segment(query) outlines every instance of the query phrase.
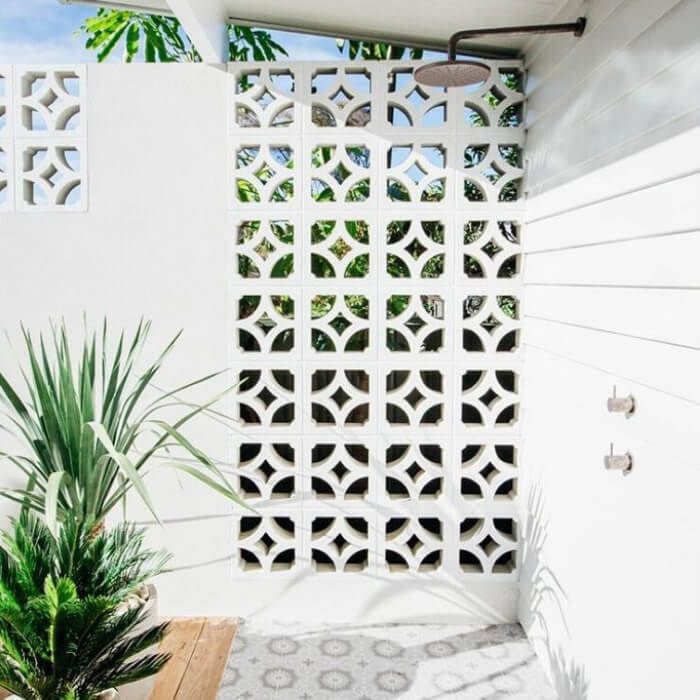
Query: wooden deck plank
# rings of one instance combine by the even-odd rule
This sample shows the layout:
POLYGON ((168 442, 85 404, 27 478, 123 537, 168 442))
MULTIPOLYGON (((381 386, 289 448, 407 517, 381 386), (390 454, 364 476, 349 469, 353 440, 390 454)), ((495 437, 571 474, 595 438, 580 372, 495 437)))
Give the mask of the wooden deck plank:
POLYGON ((159 651, 172 654, 172 658, 158 675, 150 700, 173 700, 176 696, 186 672, 205 623, 204 618, 172 620, 170 630, 160 646, 159 651))
POLYGON ((236 620, 228 619, 207 618, 205 622, 185 674, 176 696, 176 700, 215 700, 237 628, 236 620))
MULTIPOLYGON (((169 632, 159 647, 159 651, 172 654, 172 658, 157 677, 149 700, 215 700, 237 628, 237 621, 229 618, 183 618, 172 620, 169 632)), ((5 691, 0 690, 0 700, 8 695, 5 691)))

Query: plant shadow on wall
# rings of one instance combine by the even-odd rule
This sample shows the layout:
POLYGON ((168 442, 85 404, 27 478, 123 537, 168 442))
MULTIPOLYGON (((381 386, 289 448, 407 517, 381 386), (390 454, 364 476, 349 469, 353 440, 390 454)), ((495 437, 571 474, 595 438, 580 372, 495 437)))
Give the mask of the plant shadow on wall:
POLYGON ((535 646, 546 653, 546 662, 559 700, 588 700, 589 684, 585 668, 574 660, 568 658, 563 646, 553 647, 548 619, 553 616, 558 618, 565 635, 570 636, 566 616, 567 596, 554 571, 545 563, 544 556, 548 525, 545 514, 546 509, 543 495, 539 486, 534 486, 528 494, 526 518, 523 529, 523 551, 521 575, 521 585, 527 585, 529 597, 527 610, 521 615, 523 626, 535 646))

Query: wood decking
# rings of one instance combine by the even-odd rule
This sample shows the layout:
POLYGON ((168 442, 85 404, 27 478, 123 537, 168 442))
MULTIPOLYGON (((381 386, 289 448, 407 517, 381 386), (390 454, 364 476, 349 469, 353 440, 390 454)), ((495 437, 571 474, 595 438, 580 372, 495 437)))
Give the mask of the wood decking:
MULTIPOLYGON (((172 620, 170 631, 160 646, 160 650, 172 654, 172 658, 157 677, 150 700, 215 700, 237 628, 237 620, 229 618, 182 618, 172 620)), ((0 688, 0 700, 10 695, 0 688)))
POLYGON ((237 627, 236 620, 228 618, 183 618, 173 620, 168 634, 161 644, 160 650, 172 654, 172 658, 158 676, 150 700, 215 700, 223 674, 237 627))

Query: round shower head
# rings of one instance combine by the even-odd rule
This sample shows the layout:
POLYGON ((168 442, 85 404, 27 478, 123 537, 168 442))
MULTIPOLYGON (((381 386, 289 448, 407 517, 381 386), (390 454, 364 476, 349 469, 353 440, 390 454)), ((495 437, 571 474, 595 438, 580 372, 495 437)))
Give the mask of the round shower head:
POLYGON ((463 60, 445 60, 424 65, 415 70, 414 77, 418 83, 429 86, 444 87, 457 87, 475 85, 483 82, 490 76, 490 68, 486 65, 477 61, 463 60))

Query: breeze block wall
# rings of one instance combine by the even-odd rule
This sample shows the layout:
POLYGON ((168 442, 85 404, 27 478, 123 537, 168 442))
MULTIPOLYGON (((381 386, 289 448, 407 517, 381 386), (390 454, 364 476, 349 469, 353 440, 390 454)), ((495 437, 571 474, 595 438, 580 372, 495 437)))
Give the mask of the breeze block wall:
MULTIPOLYGON (((414 62, 233 64, 229 105, 232 262, 232 358, 240 383, 235 409, 234 457, 240 490, 255 511, 237 519, 234 566, 235 584, 258 604, 270 593, 255 582, 275 580, 275 597, 299 583, 326 591, 317 598, 329 599, 328 585, 353 587, 353 614, 329 601, 328 614, 354 615, 383 586, 401 586, 410 593, 442 587, 451 603, 465 613, 512 620, 518 572, 518 529, 515 500, 518 489, 520 357, 520 267, 522 75, 519 63, 494 61, 489 82, 472 91, 422 88, 413 81, 414 62)), ((417 615, 410 595, 387 609, 395 615, 417 615)))

